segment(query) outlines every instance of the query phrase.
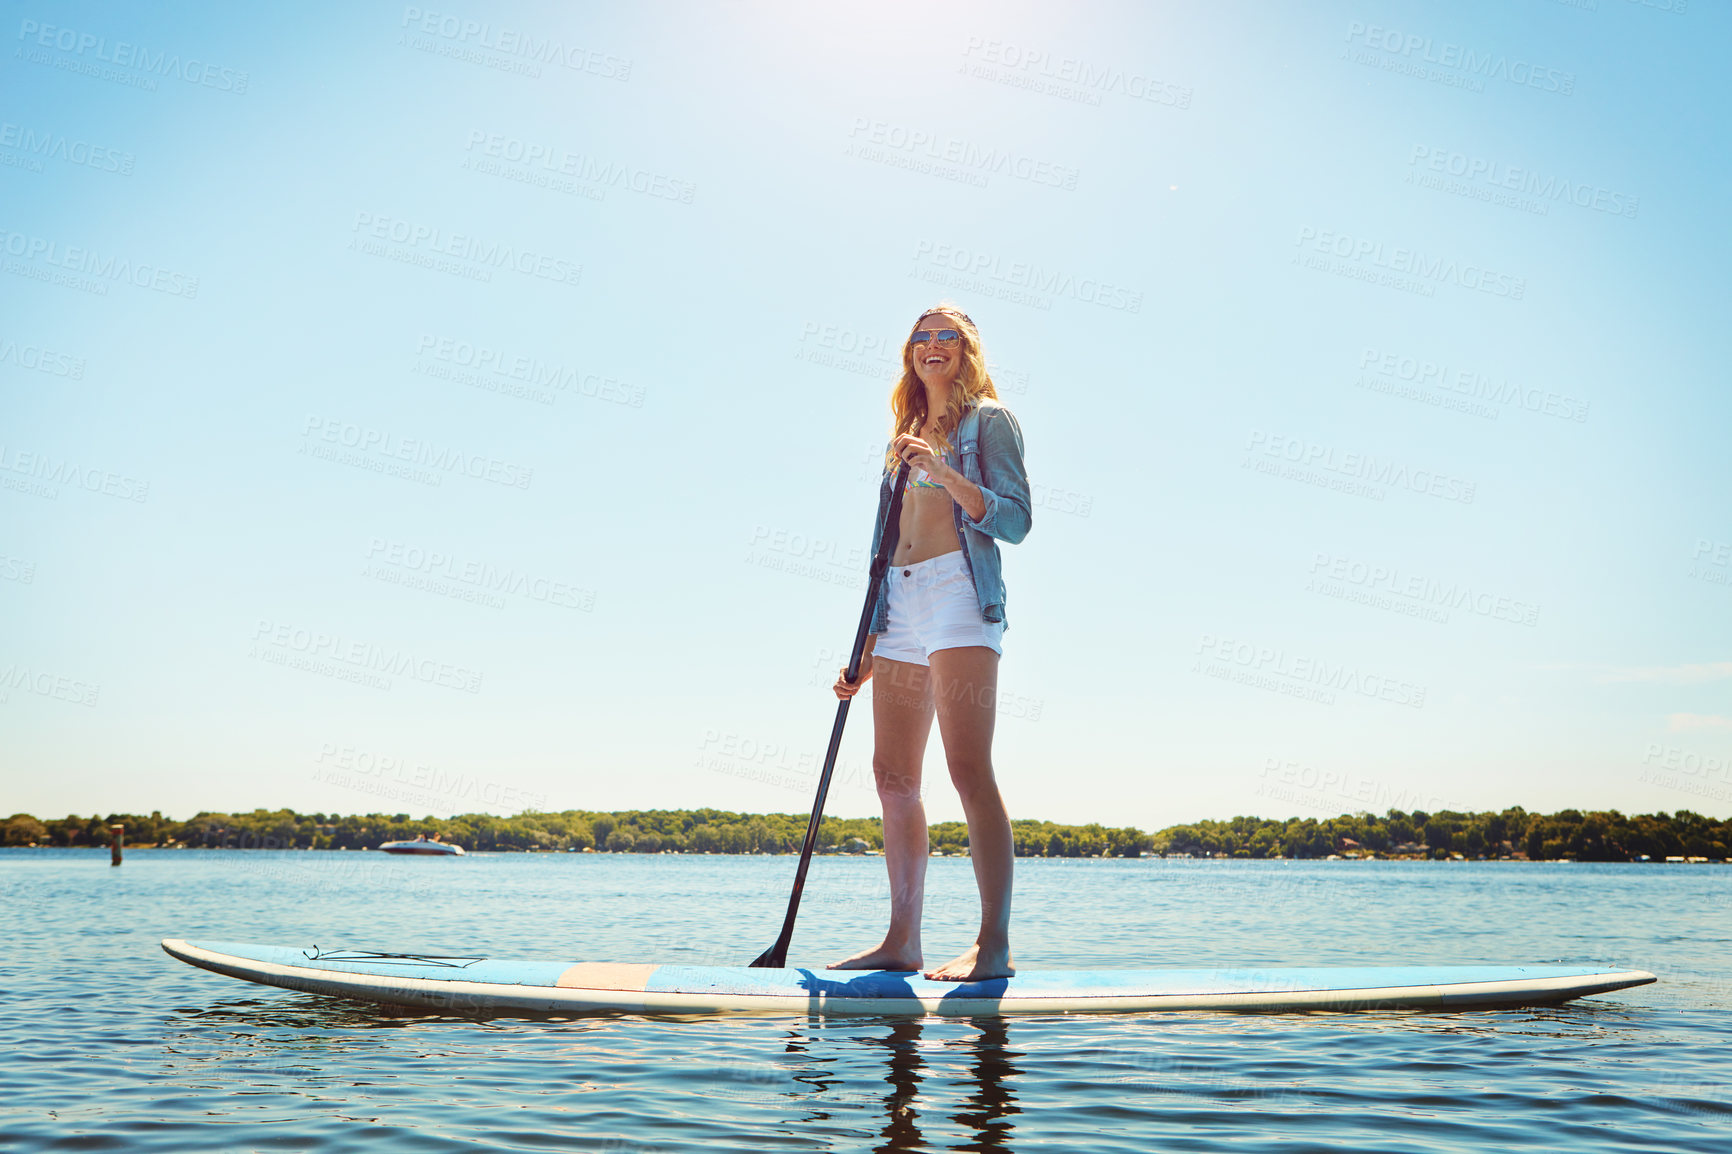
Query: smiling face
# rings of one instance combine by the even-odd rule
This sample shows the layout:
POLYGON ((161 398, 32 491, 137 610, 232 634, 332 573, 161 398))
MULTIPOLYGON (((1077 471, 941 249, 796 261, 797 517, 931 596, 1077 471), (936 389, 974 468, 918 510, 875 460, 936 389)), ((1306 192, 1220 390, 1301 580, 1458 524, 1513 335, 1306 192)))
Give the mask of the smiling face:
MULTIPOLYGON (((908 353, 913 369, 921 381, 928 386, 948 385, 954 382, 962 366, 966 336, 960 336, 958 340, 949 344, 936 340, 920 343, 909 343, 908 353)), ((942 313, 928 313, 921 318, 914 331, 926 330, 935 333, 944 329, 961 331, 961 326, 956 319, 942 313)))

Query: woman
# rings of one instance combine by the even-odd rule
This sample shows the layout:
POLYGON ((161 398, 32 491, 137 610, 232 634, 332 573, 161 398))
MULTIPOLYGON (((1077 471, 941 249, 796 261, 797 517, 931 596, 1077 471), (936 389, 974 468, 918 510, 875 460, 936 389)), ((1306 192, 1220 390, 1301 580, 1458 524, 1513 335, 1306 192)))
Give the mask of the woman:
POLYGON ((912 465, 901 511, 899 535, 855 683, 842 671, 833 689, 839 698, 852 697, 869 677, 876 680, 874 773, 883 811, 885 854, 891 889, 891 922, 883 943, 830 966, 837 969, 921 969, 921 917, 929 841, 921 791, 922 759, 936 714, 951 779, 962 799, 982 909, 975 946, 924 976, 936 980, 978 981, 1014 974, 1008 936, 1014 850, 1009 818, 994 777, 991 758, 1005 597, 996 539, 1020 542, 1030 527, 1031 511, 1020 429, 1009 411, 998 403, 974 323, 957 308, 942 305, 922 315, 903 350, 903 373, 892 391, 893 435, 881 490, 872 552, 881 541, 897 465, 904 460, 912 465))

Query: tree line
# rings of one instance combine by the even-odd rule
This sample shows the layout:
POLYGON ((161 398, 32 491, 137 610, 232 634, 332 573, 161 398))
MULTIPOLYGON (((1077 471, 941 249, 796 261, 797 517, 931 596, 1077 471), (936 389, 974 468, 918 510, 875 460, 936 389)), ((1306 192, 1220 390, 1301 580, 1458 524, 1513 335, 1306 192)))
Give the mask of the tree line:
POLYGON ((1686 810, 1627 816, 1617 811, 1562 810, 1551 814, 1530 813, 1518 805, 1498 812, 1412 811, 1390 810, 1380 817, 1365 812, 1322 819, 1236 817, 1228 821, 1204 821, 1170 827, 1153 836, 1161 853, 1246 858, 1320 858, 1334 854, 1385 857, 1605 861, 1660 860, 1676 856, 1726 860, 1732 841, 1732 820, 1719 820, 1686 810))
MULTIPOLYGON (((161 812, 39 820, 29 814, 15 814, 0 827, 6 846, 98 846, 109 844, 111 825, 123 824, 128 845, 184 846, 188 848, 363 849, 424 834, 479 852, 521 851, 674 852, 739 854, 796 853, 804 840, 808 814, 748 814, 707 808, 694 810, 525 812, 508 818, 485 814, 413 818, 408 813, 347 815, 258 809, 248 813, 202 812, 182 822, 164 817, 161 812)), ((1150 849, 1149 836, 1134 828, 1107 828, 1097 824, 1079 826, 1024 820, 1013 823, 1019 856, 1139 856, 1150 849)), ((819 849, 839 852, 883 849, 881 819, 824 817, 819 829, 819 849)), ((929 827, 934 852, 966 854, 969 841, 965 822, 944 822, 929 827)))
MULTIPOLYGON (((1614 861, 1695 857, 1724 860, 1732 843, 1732 823, 1687 811, 1626 816, 1616 811, 1565 810, 1542 815, 1514 807, 1498 812, 1364 812, 1323 819, 1239 817, 1177 825, 1150 834, 1133 827, 1063 824, 1024 819, 1011 823, 1018 857, 1139 857, 1147 854, 1243 858, 1323 858, 1331 856, 1614 861)), ((40 820, 28 814, 13 814, 0 828, 5 846, 106 846, 111 825, 124 824, 128 844, 195 848, 364 849, 426 833, 474 852, 528 851, 665 852, 745 854, 798 852, 808 821, 803 814, 749 814, 705 808, 693 810, 527 812, 508 817, 483 814, 413 818, 408 814, 300 814, 287 809, 233 813, 203 812, 181 822, 159 812, 40 820)), ((883 849, 881 819, 824 817, 818 847, 829 853, 883 849)), ((964 822, 932 824, 929 836, 934 852, 966 854, 969 840, 964 822)))

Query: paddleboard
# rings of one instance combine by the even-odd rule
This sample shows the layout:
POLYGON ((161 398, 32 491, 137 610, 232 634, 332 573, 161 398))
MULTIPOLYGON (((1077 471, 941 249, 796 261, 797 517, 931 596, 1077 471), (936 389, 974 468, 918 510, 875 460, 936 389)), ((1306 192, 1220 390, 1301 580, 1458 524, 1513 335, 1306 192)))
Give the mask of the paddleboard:
POLYGON ((1025 971, 1007 979, 962 983, 929 981, 911 972, 725 967, 527 960, 168 940, 161 945, 172 957, 219 974, 310 993, 443 1010, 568 1014, 613 1011, 694 1014, 733 1012, 822 1014, 984 1016, 1089 1012, 1358 1010, 1404 1008, 1458 1010, 1551 1004, 1654 982, 1656 976, 1645 971, 1550 965, 1025 971))

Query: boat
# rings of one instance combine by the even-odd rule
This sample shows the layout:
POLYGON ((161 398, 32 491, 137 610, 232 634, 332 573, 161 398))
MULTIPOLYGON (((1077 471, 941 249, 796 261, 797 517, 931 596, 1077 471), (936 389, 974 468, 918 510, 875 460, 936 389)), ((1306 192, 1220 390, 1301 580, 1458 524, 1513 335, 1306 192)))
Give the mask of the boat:
POLYGON ((394 854, 436 856, 464 856, 466 851, 456 844, 421 838, 416 839, 383 843, 377 848, 382 852, 394 854))

